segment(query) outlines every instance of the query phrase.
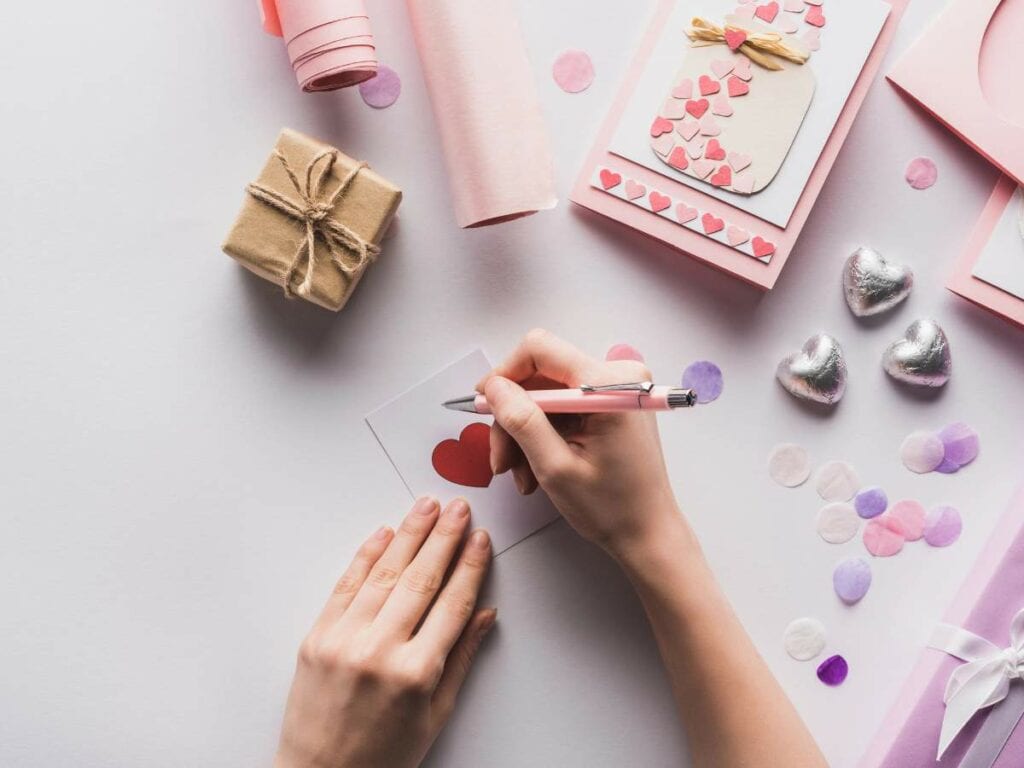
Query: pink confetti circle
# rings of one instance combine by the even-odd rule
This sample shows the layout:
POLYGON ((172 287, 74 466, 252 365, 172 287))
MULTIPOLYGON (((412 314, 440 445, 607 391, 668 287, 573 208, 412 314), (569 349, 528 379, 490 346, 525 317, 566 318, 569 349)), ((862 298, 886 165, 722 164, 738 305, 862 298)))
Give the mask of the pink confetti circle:
POLYGON ((373 108, 382 109, 391 106, 399 97, 401 90, 401 81, 398 74, 392 69, 384 65, 379 65, 375 76, 359 84, 359 92, 365 103, 373 108))
POLYGON ((921 190, 929 188, 936 182, 938 174, 937 167, 932 159, 925 157, 917 157, 910 161, 906 168, 905 175, 906 182, 914 189, 921 190))
POLYGON ((625 343, 614 344, 607 352, 605 359, 607 361, 631 360, 643 363, 645 362, 643 355, 636 349, 630 345, 625 343))
POLYGON ((592 84, 595 72, 592 60, 585 51, 574 49, 569 49, 560 54, 553 64, 552 73, 555 81, 564 92, 575 93, 585 90, 592 84))
POLYGON ((864 530, 863 539, 864 544, 869 553, 876 557, 887 557, 895 555, 902 550, 905 540, 905 530, 901 522, 887 514, 870 520, 864 530))
POLYGON ((903 526, 905 539, 909 541, 918 541, 922 536, 925 528, 926 510, 919 502, 912 500, 902 500, 893 505, 888 514, 900 522, 903 526))

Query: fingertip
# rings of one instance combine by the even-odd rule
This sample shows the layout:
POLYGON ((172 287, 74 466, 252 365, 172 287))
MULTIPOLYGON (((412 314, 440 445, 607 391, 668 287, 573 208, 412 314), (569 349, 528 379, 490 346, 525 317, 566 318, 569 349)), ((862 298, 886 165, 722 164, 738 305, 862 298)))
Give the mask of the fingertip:
POLYGON ((497 608, 493 607, 489 607, 480 611, 479 627, 480 637, 486 636, 495 625, 497 620, 497 608))
POLYGON ((387 525, 383 525, 374 532, 369 541, 378 543, 386 541, 393 535, 393 529, 387 525))
POLYGON ((431 496, 422 496, 415 501, 410 513, 411 515, 428 516, 437 513, 440 508, 440 502, 435 498, 431 496))

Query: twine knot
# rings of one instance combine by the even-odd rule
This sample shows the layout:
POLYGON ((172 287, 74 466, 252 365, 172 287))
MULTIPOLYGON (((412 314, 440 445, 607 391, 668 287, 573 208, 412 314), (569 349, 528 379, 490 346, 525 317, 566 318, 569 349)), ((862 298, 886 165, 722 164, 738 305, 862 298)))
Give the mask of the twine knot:
POLYGON ((695 47, 719 44, 726 44, 730 49, 743 54, 753 62, 768 70, 777 71, 783 68, 777 59, 781 58, 800 65, 804 64, 809 58, 809 53, 805 50, 792 46, 784 40, 780 33, 772 31, 764 32, 745 29, 732 24, 727 24, 723 27, 695 16, 686 32, 695 47))

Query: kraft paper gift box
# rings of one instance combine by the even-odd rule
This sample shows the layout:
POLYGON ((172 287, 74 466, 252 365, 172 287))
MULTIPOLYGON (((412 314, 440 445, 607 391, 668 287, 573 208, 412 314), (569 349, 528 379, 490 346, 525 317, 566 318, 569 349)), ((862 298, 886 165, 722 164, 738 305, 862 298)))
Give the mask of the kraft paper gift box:
POLYGON ((336 312, 344 306, 367 269, 380 253, 379 245, 401 201, 402 191, 362 163, 319 141, 289 129, 284 129, 258 178, 248 186, 242 208, 223 246, 223 250, 252 272, 281 286, 288 297, 297 296, 336 312))
POLYGON ((930 646, 923 651, 883 728, 862 764, 866 768, 1017 768, 1024 765, 1024 680, 1020 679, 1024 669, 1024 487, 1019 488, 950 609, 933 631, 930 646))

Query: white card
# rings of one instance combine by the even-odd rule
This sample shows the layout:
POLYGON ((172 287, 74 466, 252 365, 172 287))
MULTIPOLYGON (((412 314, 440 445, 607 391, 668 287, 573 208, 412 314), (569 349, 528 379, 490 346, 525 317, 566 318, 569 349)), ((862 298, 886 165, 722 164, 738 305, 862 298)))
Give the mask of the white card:
POLYGON ((1019 187, 1011 198, 977 260, 973 272, 974 276, 998 288, 1019 298, 1024 299, 1024 197, 1019 187))
MULTIPOLYGON (((735 0, 679 0, 653 50, 609 146, 609 151, 781 227, 786 226, 884 23, 889 13, 889 5, 881 0, 834 0, 825 6, 826 24, 820 31, 821 44, 805 66, 813 70, 816 84, 810 104, 782 165, 767 187, 751 195, 738 194, 718 188, 673 169, 656 156, 651 147, 651 125, 684 58, 691 51, 685 32, 695 16, 720 24, 737 9, 735 0)), ((719 123, 742 119, 743 96, 731 100, 737 112, 733 116, 716 118, 719 123)), ((750 84, 752 94, 759 80, 773 74, 753 64, 750 84)), ((799 17, 800 36, 813 28, 799 17)), ((721 45, 721 58, 728 58, 731 54, 725 45, 721 45)), ((777 17, 773 26, 777 29, 781 19, 777 17)), ((743 147, 729 147, 743 153, 743 147)))
MULTIPOLYGON (((493 478, 487 487, 471 487, 446 480, 436 470, 432 459, 435 448, 443 441, 458 439, 463 429, 474 423, 491 424, 492 418, 442 408, 442 402, 469 393, 473 386, 493 368, 478 349, 368 415, 366 421, 413 497, 432 494, 444 503, 457 496, 464 496, 471 504, 473 525, 487 529, 491 536, 495 554, 502 552, 557 518, 558 512, 540 489, 526 498, 517 492, 510 472, 493 478)), ((448 442, 447 449, 458 453, 460 449, 448 442)), ((481 456, 466 457, 482 461, 481 456)))

